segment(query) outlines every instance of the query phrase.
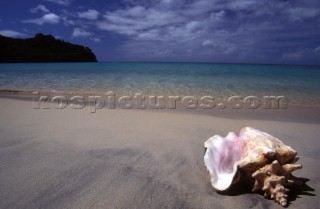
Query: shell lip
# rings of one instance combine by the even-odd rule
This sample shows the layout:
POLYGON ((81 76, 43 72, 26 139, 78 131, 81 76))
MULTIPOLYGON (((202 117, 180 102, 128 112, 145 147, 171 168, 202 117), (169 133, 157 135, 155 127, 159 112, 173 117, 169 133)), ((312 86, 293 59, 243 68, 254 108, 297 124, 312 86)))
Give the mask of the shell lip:
POLYGON ((204 143, 205 151, 204 159, 205 165, 210 174, 211 178, 211 184, 216 190, 220 191, 224 191, 228 190, 235 180, 237 175, 236 174, 238 170, 238 163, 242 156, 238 154, 230 158, 230 153, 234 153, 234 151, 239 152, 239 148, 241 148, 238 141, 238 137, 235 133, 231 132, 225 137, 223 137, 216 135, 210 138, 204 143), (216 163, 218 158, 221 164, 216 163), (230 147, 230 143, 232 146, 230 147))

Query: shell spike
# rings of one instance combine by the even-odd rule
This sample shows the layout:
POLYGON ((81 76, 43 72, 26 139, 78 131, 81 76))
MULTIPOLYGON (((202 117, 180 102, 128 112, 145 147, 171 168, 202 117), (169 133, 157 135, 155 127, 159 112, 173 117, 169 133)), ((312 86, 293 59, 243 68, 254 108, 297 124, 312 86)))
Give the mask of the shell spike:
POLYGON ((302 167, 302 165, 300 164, 287 164, 283 166, 283 168, 287 175, 288 174, 289 174, 296 170, 301 169, 302 167))

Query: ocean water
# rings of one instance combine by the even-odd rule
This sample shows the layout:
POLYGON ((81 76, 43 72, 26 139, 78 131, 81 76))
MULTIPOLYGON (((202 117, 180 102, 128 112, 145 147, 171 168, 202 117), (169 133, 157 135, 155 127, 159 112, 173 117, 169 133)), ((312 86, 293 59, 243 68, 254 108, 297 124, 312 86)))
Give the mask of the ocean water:
POLYGON ((320 66, 301 66, 267 65, 231 64, 187 63, 44 63, 42 64, 0 64, 0 90, 7 90, 45 91, 94 94, 102 94, 109 91, 113 91, 118 95, 132 95, 139 93, 150 95, 203 96, 208 95, 217 98, 227 98, 230 96, 255 96, 259 97, 268 96, 284 96, 289 98, 291 104, 295 104, 309 106, 320 106, 320 66))

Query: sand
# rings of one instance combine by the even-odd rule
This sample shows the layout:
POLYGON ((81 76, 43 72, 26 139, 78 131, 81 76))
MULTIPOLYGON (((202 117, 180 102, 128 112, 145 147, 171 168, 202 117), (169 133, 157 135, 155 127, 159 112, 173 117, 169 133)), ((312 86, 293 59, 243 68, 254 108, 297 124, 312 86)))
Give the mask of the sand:
POLYGON ((319 208, 318 199, 320 192, 319 162, 320 144, 320 126, 315 113, 300 113, 293 118, 292 112, 259 114, 258 112, 249 114, 206 114, 192 112, 109 109, 105 108, 91 114, 87 109, 77 110, 67 108, 62 110, 52 109, 32 109, 32 102, 5 98, 0 98, 0 208, 47 208, 133 208, 233 208, 282 208, 273 201, 241 189, 228 194, 219 194, 210 186, 209 177, 203 162, 203 143, 214 134, 225 135, 230 131, 238 132, 242 127, 251 126, 267 132, 279 138, 298 152, 304 169, 296 171, 294 175, 308 179, 307 186, 295 189, 291 194, 289 208, 319 208))

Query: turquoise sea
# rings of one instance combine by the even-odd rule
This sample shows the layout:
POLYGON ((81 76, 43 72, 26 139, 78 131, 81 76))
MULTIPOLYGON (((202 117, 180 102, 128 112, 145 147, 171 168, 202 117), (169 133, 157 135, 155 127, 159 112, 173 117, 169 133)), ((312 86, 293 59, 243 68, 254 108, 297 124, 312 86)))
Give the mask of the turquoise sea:
POLYGON ((320 106, 320 66, 314 66, 261 65, 241 64, 221 64, 199 63, 44 63, 42 64, 0 64, 0 90, 17 90, 83 93, 93 94, 97 93, 101 94, 109 91, 113 91, 118 95, 127 94, 132 95, 136 93, 140 93, 150 95, 174 95, 181 96, 185 95, 198 96, 209 95, 218 98, 226 98, 230 96, 255 96, 259 97, 266 96, 285 96, 289 98, 291 104, 297 104, 307 106, 320 106))

